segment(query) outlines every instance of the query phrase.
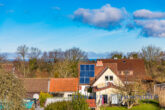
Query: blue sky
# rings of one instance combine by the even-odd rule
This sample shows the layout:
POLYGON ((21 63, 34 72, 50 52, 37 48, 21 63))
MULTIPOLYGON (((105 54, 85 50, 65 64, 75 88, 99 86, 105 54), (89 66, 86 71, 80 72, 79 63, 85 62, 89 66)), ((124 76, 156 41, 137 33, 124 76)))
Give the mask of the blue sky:
POLYGON ((78 47, 85 51, 90 51, 99 53, 104 52, 119 51, 123 52, 138 51, 144 46, 150 45, 150 44, 158 46, 165 50, 165 6, 164 8, 165 0, 0 0, 0 52, 15 52, 17 47, 20 45, 25 44, 28 46, 38 47, 43 51, 48 51, 60 48, 64 50, 70 48, 74 47, 78 47))

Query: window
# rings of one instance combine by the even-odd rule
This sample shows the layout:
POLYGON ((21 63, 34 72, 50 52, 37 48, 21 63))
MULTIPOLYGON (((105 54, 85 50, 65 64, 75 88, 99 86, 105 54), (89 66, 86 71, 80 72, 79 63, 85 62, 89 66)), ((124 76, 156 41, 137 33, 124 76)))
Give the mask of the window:
POLYGON ((113 76, 105 76, 105 81, 113 81, 113 76))
POLYGON ((110 76, 110 81, 113 81, 113 76, 110 76))
POLYGON ((72 97, 72 94, 68 94, 68 97, 72 97))
POLYGON ((105 80, 108 81, 108 76, 105 76, 105 80))

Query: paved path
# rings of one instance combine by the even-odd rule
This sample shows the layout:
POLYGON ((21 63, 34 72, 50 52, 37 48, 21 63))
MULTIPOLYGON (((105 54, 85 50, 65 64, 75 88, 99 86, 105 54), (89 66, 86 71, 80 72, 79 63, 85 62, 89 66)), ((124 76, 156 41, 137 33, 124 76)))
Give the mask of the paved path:
POLYGON ((34 109, 36 110, 44 110, 44 108, 37 107, 37 108, 34 109))

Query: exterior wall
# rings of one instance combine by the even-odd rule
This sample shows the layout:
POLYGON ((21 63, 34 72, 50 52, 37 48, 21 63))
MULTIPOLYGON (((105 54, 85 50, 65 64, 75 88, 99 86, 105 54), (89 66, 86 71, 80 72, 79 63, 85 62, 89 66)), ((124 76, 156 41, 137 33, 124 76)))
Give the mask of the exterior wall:
POLYGON ((68 96, 74 94, 74 92, 64 92, 63 98, 66 98, 71 97, 73 96, 68 96))
POLYGON ((105 76, 109 75, 113 76, 113 82, 111 82, 115 85, 119 86, 123 86, 123 85, 122 81, 118 78, 116 74, 114 73, 108 68, 103 74, 93 85, 93 86, 97 86, 99 88, 105 87, 106 85, 106 83, 105 76))
POLYGON ((80 88, 79 93, 83 95, 89 96, 89 93, 88 93, 86 88, 91 87, 88 85, 80 85, 81 90, 80 88))
POLYGON ((109 88, 101 91, 97 91, 96 94, 96 105, 100 106, 101 104, 102 106, 102 101, 101 96, 103 95, 107 95, 108 97, 108 104, 110 104, 111 100, 111 95, 113 94, 117 94, 118 92, 118 90, 113 88, 109 88))

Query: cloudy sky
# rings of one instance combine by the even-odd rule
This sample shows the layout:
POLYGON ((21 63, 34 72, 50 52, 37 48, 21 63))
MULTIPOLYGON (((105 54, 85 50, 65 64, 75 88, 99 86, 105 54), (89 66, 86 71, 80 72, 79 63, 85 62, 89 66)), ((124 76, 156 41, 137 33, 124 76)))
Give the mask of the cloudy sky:
POLYGON ((144 46, 152 44, 160 47, 165 50, 165 0, 0 0, 0 52, 15 52, 17 47, 20 45, 25 44, 28 46, 38 47, 44 51, 48 50, 47 51, 60 48, 64 50, 73 47, 78 47, 86 51, 99 52, 97 53, 113 51, 117 50, 123 52, 138 51, 144 46))

